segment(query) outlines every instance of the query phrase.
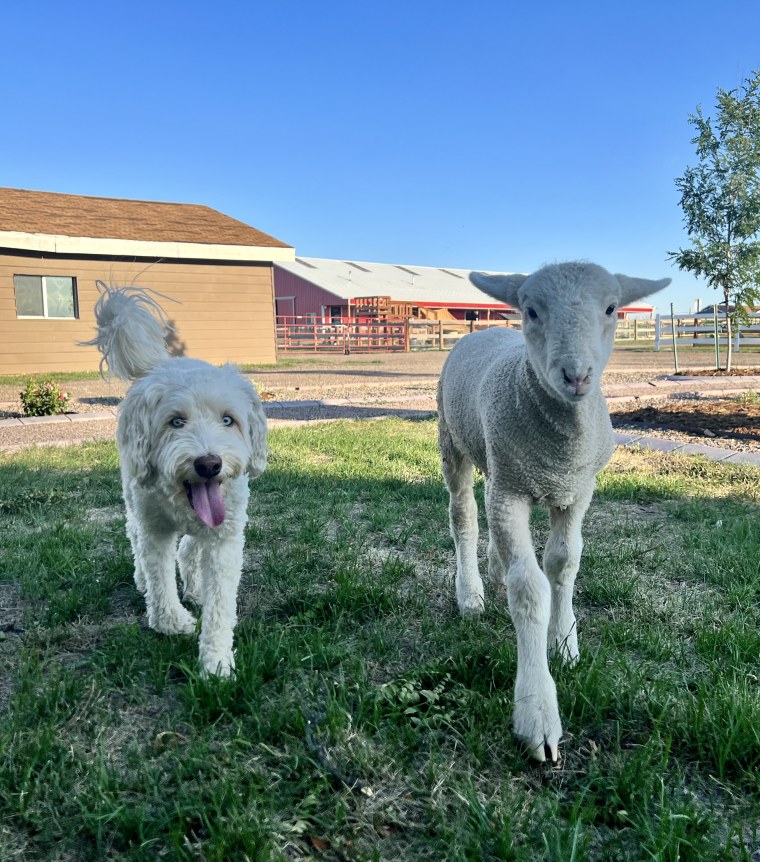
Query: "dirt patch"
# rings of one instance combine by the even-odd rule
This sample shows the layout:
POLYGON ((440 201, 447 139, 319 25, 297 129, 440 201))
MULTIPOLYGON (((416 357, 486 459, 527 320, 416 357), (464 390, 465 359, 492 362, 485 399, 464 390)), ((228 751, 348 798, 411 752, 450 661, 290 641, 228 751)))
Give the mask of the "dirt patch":
POLYGON ((613 409, 611 416, 614 427, 627 430, 666 430, 690 437, 705 439, 719 445, 729 442, 742 444, 742 448, 760 452, 760 398, 741 397, 736 399, 714 398, 707 396, 692 396, 686 398, 666 400, 643 406, 630 406, 613 409))
POLYGON ((760 368, 754 367, 745 367, 743 368, 733 368, 729 371, 722 370, 701 368, 688 370, 682 370, 673 374, 672 377, 691 377, 695 376, 704 377, 731 377, 754 376, 760 374, 760 368))

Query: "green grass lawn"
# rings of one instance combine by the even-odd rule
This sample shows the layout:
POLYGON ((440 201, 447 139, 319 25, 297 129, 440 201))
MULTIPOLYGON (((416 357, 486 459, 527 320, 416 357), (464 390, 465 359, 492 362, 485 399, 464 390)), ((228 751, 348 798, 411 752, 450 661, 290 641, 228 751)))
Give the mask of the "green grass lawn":
MULTIPOLYGON (((602 476, 587 522, 577 601, 582 657, 575 669, 554 668, 565 733, 560 767, 533 764, 510 734, 512 688, 516 664, 514 634, 506 608, 491 597, 483 619, 459 619, 453 595, 453 546, 447 526, 447 497, 439 473, 434 423, 389 420, 274 430, 269 470, 254 484, 236 640, 238 673, 230 681, 200 679, 194 638, 159 636, 145 627, 143 602, 133 586, 114 446, 108 443, 28 451, 0 458, 0 860, 200 860, 218 862, 289 859, 359 860, 702 860, 758 860, 760 839, 760 470, 645 452, 620 452, 602 476)), ((545 537, 547 517, 537 510, 534 525, 539 546, 545 537)))

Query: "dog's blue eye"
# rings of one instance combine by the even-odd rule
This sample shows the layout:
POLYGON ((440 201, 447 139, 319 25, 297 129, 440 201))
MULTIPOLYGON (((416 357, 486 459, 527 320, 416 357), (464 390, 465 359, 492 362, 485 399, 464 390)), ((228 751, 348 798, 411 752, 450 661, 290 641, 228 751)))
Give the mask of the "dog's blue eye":
POLYGON ((532 307, 528 307, 527 310, 528 317, 533 320, 537 319, 538 317, 537 313, 536 312, 532 307))
POLYGON ((615 310, 615 306, 614 305, 610 305, 606 310, 606 314, 607 316, 611 316, 615 310))
POLYGON ((181 428, 185 425, 187 420, 181 417, 176 416, 171 419, 169 424, 174 428, 181 428))
POLYGON ((232 416, 228 415, 224 415, 226 416, 223 416, 222 421, 225 426, 230 426, 234 424, 234 420, 232 416))

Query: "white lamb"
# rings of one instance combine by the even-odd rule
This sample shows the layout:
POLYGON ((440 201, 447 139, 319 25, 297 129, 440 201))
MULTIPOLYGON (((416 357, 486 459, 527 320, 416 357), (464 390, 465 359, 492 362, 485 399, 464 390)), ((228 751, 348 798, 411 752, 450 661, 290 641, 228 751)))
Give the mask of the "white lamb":
POLYGON ((547 649, 557 650, 568 663, 578 660, 578 641, 571 597, 582 551, 581 525, 594 489, 596 474, 606 465, 614 449, 614 440, 606 403, 599 384, 613 347, 617 309, 668 286, 670 279, 655 281, 611 274, 596 264, 573 262, 546 266, 533 274, 493 275, 472 272, 470 279, 480 289, 522 312, 523 334, 497 327, 465 336, 452 351, 444 365, 438 387, 439 437, 443 473, 450 496, 450 523, 456 549, 456 595, 462 614, 480 614, 484 607, 483 585, 477 565, 478 514, 473 491, 473 466, 486 476, 485 497, 489 531, 488 576, 502 590, 506 587, 509 608, 516 630, 518 659, 515 689, 514 731, 538 761, 557 760, 561 726, 554 682, 548 667, 547 649), (537 561, 529 526, 531 507, 540 503, 550 508, 550 533, 543 557, 543 572, 537 561))

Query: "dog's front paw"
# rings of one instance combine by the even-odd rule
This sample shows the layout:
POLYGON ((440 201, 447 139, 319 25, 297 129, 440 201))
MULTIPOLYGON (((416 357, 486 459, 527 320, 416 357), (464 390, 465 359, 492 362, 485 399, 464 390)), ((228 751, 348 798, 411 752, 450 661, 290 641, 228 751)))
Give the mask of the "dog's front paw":
POLYGON ((558 761, 558 744, 562 734, 562 730, 557 701, 555 684, 548 672, 543 678, 524 681, 519 679, 515 687, 514 734, 525 743, 531 756, 541 762, 549 759, 553 762, 558 761))
POLYGON ((148 623, 151 628, 160 633, 168 635, 182 634, 191 635, 195 633, 196 627, 196 619, 191 613, 180 605, 177 609, 170 609, 148 610, 148 623))

